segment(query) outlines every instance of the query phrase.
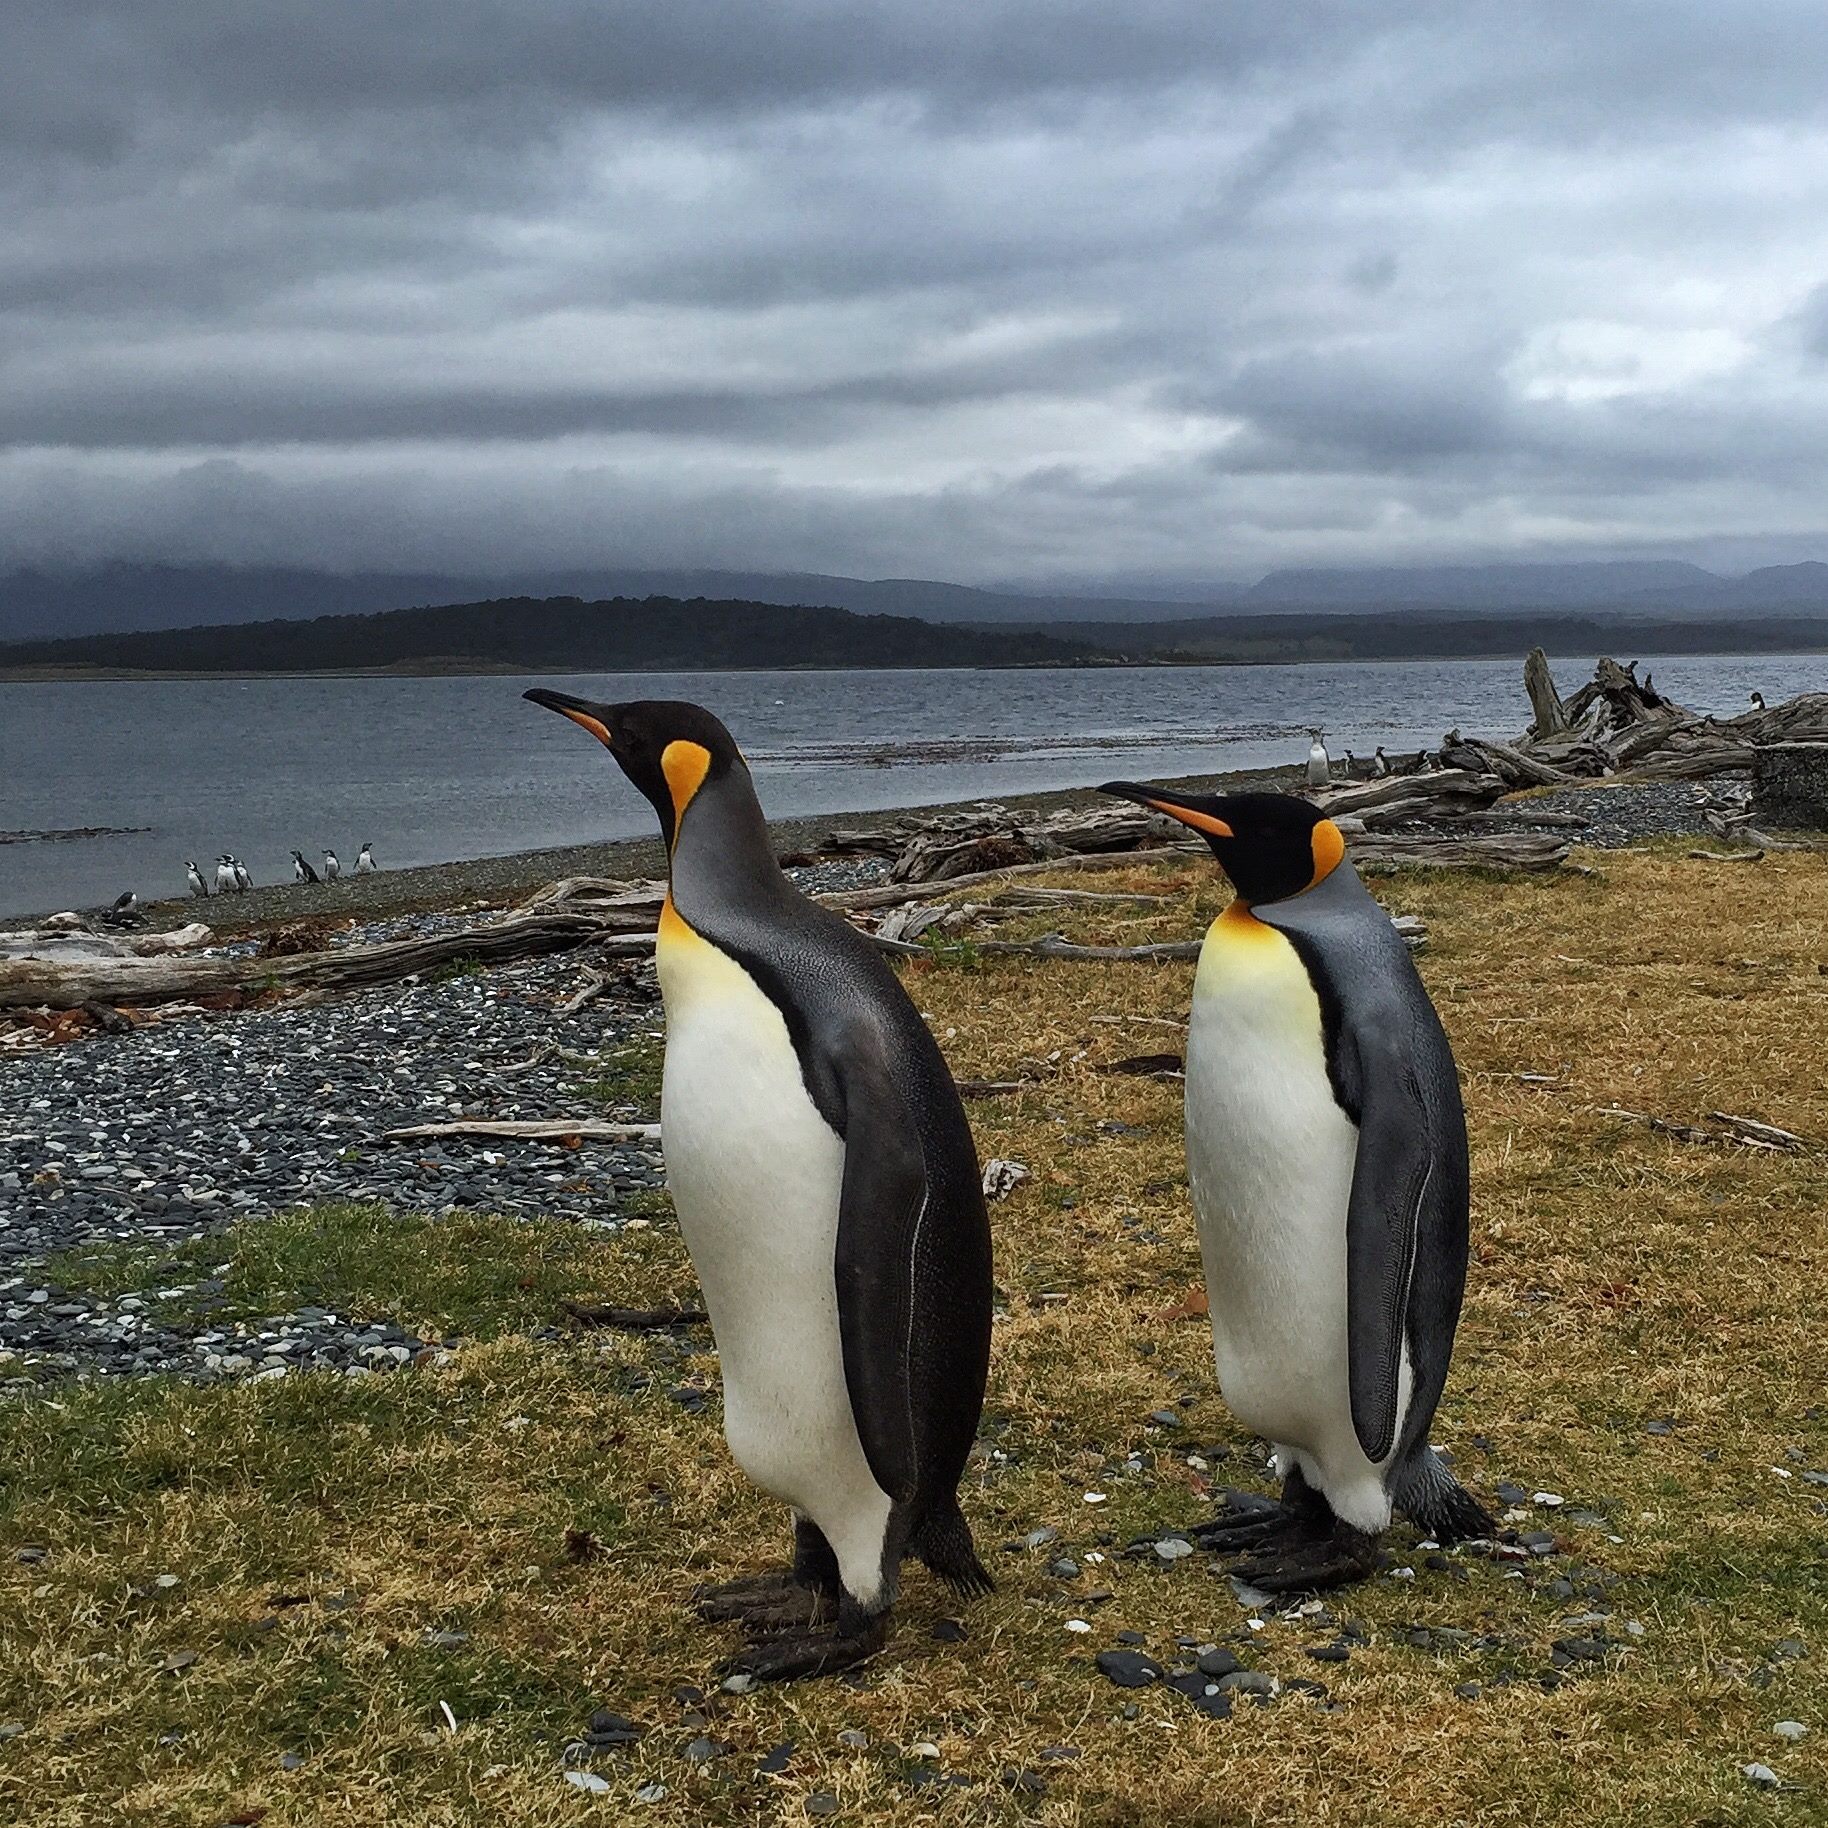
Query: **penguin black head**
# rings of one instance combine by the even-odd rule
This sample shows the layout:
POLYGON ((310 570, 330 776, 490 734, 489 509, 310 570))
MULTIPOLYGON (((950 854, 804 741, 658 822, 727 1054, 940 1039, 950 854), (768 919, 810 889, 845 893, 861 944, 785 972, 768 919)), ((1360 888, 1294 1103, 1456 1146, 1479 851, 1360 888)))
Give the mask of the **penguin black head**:
POLYGON ((659 816, 667 842, 671 847, 687 806, 702 789, 747 768, 725 725, 703 707, 684 701, 636 701, 619 704, 599 703, 540 688, 525 692, 525 699, 560 713, 598 738, 610 751, 632 784, 650 801, 659 816))
POLYGON ((1187 794, 1124 781, 1104 784, 1098 791, 1141 803, 1203 834, 1242 901, 1259 905, 1288 899, 1320 884, 1345 856, 1345 841, 1337 826, 1309 801, 1291 795, 1248 793, 1226 796, 1187 794))

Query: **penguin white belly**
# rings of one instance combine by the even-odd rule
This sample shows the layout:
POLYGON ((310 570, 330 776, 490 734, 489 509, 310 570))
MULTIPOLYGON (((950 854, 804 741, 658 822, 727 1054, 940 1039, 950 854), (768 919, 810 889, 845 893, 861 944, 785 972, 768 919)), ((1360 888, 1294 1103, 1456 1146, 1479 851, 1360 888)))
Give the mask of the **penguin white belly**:
POLYGON ((1387 1526, 1391 1509, 1381 1470, 1364 1456, 1351 1417, 1347 1303, 1346 1231, 1359 1130, 1332 1097, 1319 1001, 1298 954, 1282 934, 1235 908, 1214 923, 1202 951, 1195 984, 1186 1067, 1186 1135, 1190 1179, 1212 1319, 1218 1375, 1225 1401, 1243 1423, 1275 1444, 1282 1473, 1296 1463, 1345 1521, 1374 1532, 1387 1526))
POLYGON ((743 968, 667 910, 656 956, 668 1023, 662 1093, 662 1139, 669 1184, 715 1334, 724 1389, 726 1436, 733 1455, 749 1478, 816 1522, 836 1553, 845 1588, 867 1603, 881 1590, 883 1549, 891 1502, 871 1474, 856 1425, 843 1366, 834 1269, 845 1146, 814 1105, 782 1014, 743 968))

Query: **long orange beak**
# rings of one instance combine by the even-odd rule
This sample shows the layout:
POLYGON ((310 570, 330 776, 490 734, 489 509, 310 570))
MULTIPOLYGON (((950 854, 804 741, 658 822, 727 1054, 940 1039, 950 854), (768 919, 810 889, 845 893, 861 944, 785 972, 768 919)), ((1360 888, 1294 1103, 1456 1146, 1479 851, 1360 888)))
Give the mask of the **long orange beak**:
POLYGON ((605 747, 613 749, 613 740, 610 730, 596 713, 599 708, 586 701, 561 693, 541 688, 526 691, 523 695, 526 700, 558 712, 595 736, 605 747))
POLYGON ((1208 836, 1231 838, 1235 836, 1231 827, 1222 819, 1197 807, 1185 803, 1157 789, 1134 783, 1121 781, 1103 784, 1097 791, 1142 804, 1208 836))

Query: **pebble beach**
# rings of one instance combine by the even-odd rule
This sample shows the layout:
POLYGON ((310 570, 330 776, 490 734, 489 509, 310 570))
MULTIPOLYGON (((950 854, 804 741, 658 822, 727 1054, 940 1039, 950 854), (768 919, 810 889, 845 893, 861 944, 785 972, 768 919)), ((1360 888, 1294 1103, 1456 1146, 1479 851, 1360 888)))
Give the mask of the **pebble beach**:
MULTIPOLYGON (((7 1091, 0 1179, 0 1387, 26 1388, 59 1378, 173 1373, 205 1379, 283 1375, 307 1367, 383 1370, 448 1346, 395 1323, 353 1322, 316 1307, 217 1324, 222 1288, 209 1274, 158 1294, 109 1297, 63 1287, 45 1269, 70 1252, 195 1243, 236 1223, 323 1202, 360 1202, 431 1214, 466 1210, 616 1229, 659 1196, 665 1177, 657 1143, 575 1140, 575 1146, 455 1136, 389 1144, 387 1130, 462 1119, 656 1119, 661 1018, 651 964, 617 960, 605 991, 569 1014, 561 1009, 585 980, 591 956, 574 952, 233 1012, 188 1014, 55 1047, 15 1046, 0 1055, 7 1091)), ((251 948, 258 933, 299 918, 341 919, 336 944, 395 938, 473 920, 564 874, 646 877, 664 867, 657 844, 641 841, 505 857, 148 908, 155 927, 205 915, 230 947, 251 948)), ((1569 836, 1603 850, 1662 836, 1701 834, 1719 787, 1680 783, 1565 791, 1530 804, 1588 822, 1569 836)), ((857 886, 885 872, 880 859, 833 859, 797 864, 792 873, 808 891, 857 886)), ((777 826, 782 854, 802 857, 845 818, 777 826)), ((1096 803, 1082 793, 1034 796, 1021 807, 1096 803)))

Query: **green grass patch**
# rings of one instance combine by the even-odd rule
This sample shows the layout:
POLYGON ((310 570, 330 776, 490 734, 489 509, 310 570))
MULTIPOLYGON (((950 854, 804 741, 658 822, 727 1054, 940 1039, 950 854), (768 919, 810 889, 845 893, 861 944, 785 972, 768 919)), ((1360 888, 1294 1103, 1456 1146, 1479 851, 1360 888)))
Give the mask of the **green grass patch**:
MULTIPOLYGON (((1442 1568, 1399 1526, 1388 1546, 1413 1579, 1377 1578, 1256 1632, 1204 1559, 1127 1558, 1129 1535, 1198 1521, 1225 1484, 1264 1490, 1263 1448, 1234 1424, 1214 1385, 1209 1325, 1185 1305, 1200 1272, 1180 1146, 1180 1087, 1097 1069, 1166 1044, 1188 1008, 1187 969, 983 958, 972 972, 903 966, 959 1074, 995 1080, 1047 1061, 1030 1090, 969 1106, 981 1152, 1023 1159, 1036 1173, 992 1209, 1001 1290, 985 1425, 961 1497, 999 1590, 967 1605, 910 1566, 889 1649, 862 1678, 728 1696, 716 1684, 737 1634, 693 1619, 691 1586, 759 1569, 786 1549, 787 1514, 729 1462, 717 1407, 677 1400, 717 1380, 705 1335, 527 1337, 566 1295, 644 1307, 691 1299, 692 1271, 658 1192, 624 1233, 324 1207, 181 1249, 64 1258, 63 1279, 122 1292, 216 1280, 238 1313, 314 1304, 470 1334, 449 1362, 355 1380, 316 1372, 256 1385, 69 1385, 0 1406, 0 1723, 0 1822, 214 1824, 262 1810, 263 1828, 374 1821, 406 1828, 638 1821, 651 1828, 804 1823, 814 1793, 837 1798, 840 1823, 1133 1828, 1381 1828, 1393 1821, 1639 1828, 1781 1828, 1828 1819, 1828 1494, 1820 1319, 1828 1258, 1826 1158, 1695 1144, 1604 1114, 1609 1105, 1692 1123, 1718 1108, 1828 1137, 1828 1006, 1815 965, 1828 951, 1822 858, 1774 855, 1748 904, 1742 877, 1662 851, 1607 859, 1608 883, 1406 875, 1378 885, 1387 905, 1430 922, 1422 963, 1465 1072, 1475 1188, 1467 1307, 1436 1438, 1488 1502, 1504 1480, 1567 1500, 1523 1509, 1559 1552, 1517 1568, 1456 1552, 1442 1568), (1268 1706, 1205 1722, 1172 1693, 1111 1688, 1092 1661, 1131 1631, 1163 1662, 1208 1636, 1289 1686, 1268 1706), (597 1759, 607 1796, 568 1785, 560 1753, 597 1705, 643 1724, 641 1744, 597 1759), (1604 1629, 1605 1657, 1555 1669, 1556 1642, 1604 1629), (1344 1665, 1311 1659, 1349 1619, 1364 1631, 1344 1665), (683 1750, 701 1734, 730 1750, 700 1767, 683 1750), (756 1760, 792 1739, 782 1774, 757 1776, 756 1760), (1781 1774, 1775 1791, 1742 1776, 1755 1761, 1781 1774), (964 1781, 911 1787, 914 1766, 964 1781)), ((1103 944, 1196 935, 1223 903, 1211 867, 1194 859, 1111 875, 1171 901, 1046 914, 1103 944)))
POLYGON ((659 1114, 664 1056, 663 1040, 659 1035, 640 1034, 630 1037, 599 1055, 602 1072, 597 1076, 579 1081, 575 1089, 602 1104, 650 1119, 659 1114))
POLYGON ((420 1215, 372 1204, 329 1204, 238 1224, 221 1234, 169 1248, 131 1245, 84 1248, 53 1257, 40 1273, 56 1286, 108 1296, 139 1293, 162 1318, 200 1313, 217 1322, 265 1318, 312 1305, 352 1319, 392 1318, 442 1336, 455 1333, 484 1340, 556 1321, 561 1302, 609 1285, 647 1290, 640 1305, 656 1305, 693 1281, 677 1237, 652 1222, 666 1211, 662 1201, 642 1200, 645 1225, 612 1236, 549 1220, 522 1221, 481 1214, 420 1215))

